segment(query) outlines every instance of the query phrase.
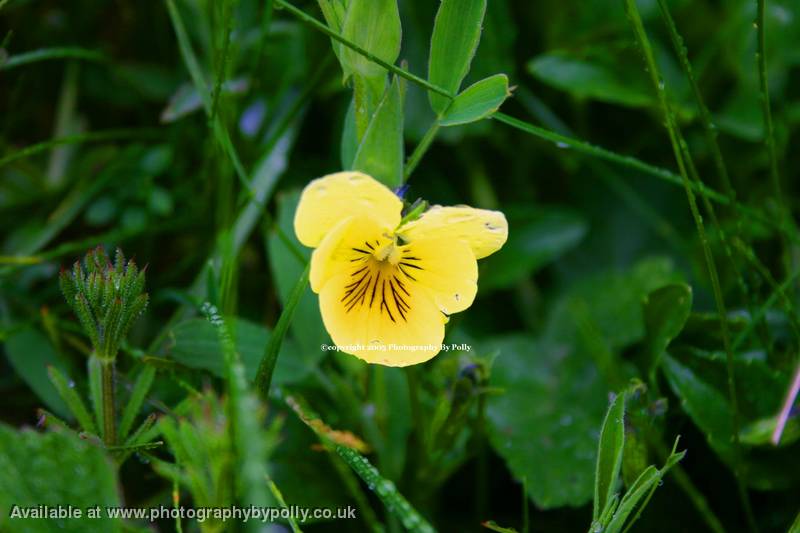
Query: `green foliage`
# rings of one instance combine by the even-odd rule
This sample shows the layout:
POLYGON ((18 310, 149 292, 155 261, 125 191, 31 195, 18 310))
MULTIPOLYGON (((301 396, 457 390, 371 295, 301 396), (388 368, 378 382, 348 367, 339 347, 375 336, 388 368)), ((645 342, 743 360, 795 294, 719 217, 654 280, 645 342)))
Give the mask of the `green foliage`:
POLYGON ((796 182, 799 54, 798 7, 790 0, 675 1, 351 0, 144 3, 110 18, 101 4, 73 8, 0 0, 3 127, 0 136, 0 321, 0 418, 22 430, 0 425, 0 531, 215 530, 264 527, 193 520, 127 523, 16 521, 7 515, 10 504, 125 505, 129 507, 263 505, 357 508, 356 521, 282 523, 293 530, 472 531, 480 524, 492 531, 728 531, 797 531, 800 421, 790 387, 798 370, 796 182), (375 367, 321 347, 331 342, 304 272, 312 253, 294 236, 293 219, 300 191, 311 179, 343 169, 361 169, 404 196, 406 221, 431 204, 465 204, 505 212, 510 231, 503 249, 479 262, 478 295, 469 310, 449 316, 443 351, 429 363, 408 369, 375 367), (143 272, 132 262, 104 257, 116 245, 150 264, 146 316, 143 272), (87 257, 60 276, 66 307, 55 286, 58 268, 88 251, 87 257), (678 431, 689 460, 670 446, 678 431), (261 392, 253 385, 262 359, 261 392))
MULTIPOLYGON (((486 0, 442 0, 436 15, 430 46, 430 55, 428 65, 428 80, 451 94, 458 93, 462 82, 469 71, 472 60, 480 40, 482 26, 487 4, 486 0)), ((450 104, 449 99, 438 94, 429 94, 432 109, 438 115, 444 115, 450 104)))
POLYGON ((607 514, 607 507, 611 507, 616 490, 616 484, 621 471, 625 438, 625 405, 626 397, 624 393, 617 396, 607 411, 601 431, 597 455, 597 465, 595 477, 595 483, 593 521, 597 521, 601 514, 607 514))
POLYGON ((395 77, 378 105, 360 142, 353 158, 352 169, 367 173, 390 187, 397 187, 403 182, 403 158, 404 152, 403 129, 403 101, 399 79, 395 77))
POLYGON ((5 341, 5 349, 8 359, 15 371, 36 393, 48 407, 60 416, 66 416, 68 412, 67 406, 48 377, 48 368, 51 366, 65 372, 65 364, 55 351, 45 336, 33 328, 24 328, 10 335, 5 341))
POLYGON ((468 87, 454 98, 451 104, 443 113, 439 123, 443 126, 451 126, 465 124, 486 118, 498 110, 500 106, 510 94, 507 75, 498 74, 479 81, 468 87))
POLYGON ((106 517, 104 507, 119 506, 121 502, 115 469, 102 450, 68 430, 41 433, 30 430, 16 430, 4 424, 0 424, 0 504, 4 510, 0 519, 0 526, 6 531, 50 532, 55 527, 62 531, 81 532, 98 528, 110 532, 121 531, 121 523, 106 517), (71 506, 82 511, 81 518, 24 519, 10 517, 14 505, 28 512, 41 506, 71 506), (100 505, 101 516, 97 518, 88 518, 85 509, 100 505))

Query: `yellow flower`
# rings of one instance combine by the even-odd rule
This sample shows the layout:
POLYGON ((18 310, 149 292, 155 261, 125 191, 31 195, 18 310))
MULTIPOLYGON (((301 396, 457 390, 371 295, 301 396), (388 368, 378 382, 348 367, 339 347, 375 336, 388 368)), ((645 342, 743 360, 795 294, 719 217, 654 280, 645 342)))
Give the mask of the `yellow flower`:
POLYGON ((417 219, 400 226, 403 203, 392 191, 368 175, 357 172, 341 172, 313 180, 303 191, 294 219, 295 232, 301 244, 315 249, 311 258, 310 281, 312 290, 319 295, 321 314, 326 328, 337 347, 368 362, 393 366, 406 366, 426 361, 439 353, 444 336, 444 327, 450 315, 467 309, 476 297, 478 276, 477 260, 496 252, 507 240, 507 221, 501 212, 477 209, 466 206, 447 207, 433 206, 417 219))

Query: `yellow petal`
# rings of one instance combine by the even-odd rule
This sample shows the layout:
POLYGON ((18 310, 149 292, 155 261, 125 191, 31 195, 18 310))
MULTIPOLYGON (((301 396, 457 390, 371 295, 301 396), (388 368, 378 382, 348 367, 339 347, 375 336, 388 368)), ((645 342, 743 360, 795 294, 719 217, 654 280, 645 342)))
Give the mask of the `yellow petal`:
POLYGON ((440 351, 446 319, 423 286, 401 282, 397 267, 388 262, 369 261, 366 269, 360 272, 343 271, 327 280, 320 293, 320 309, 325 326, 335 344, 340 350, 358 357, 367 362, 393 366, 406 366, 423 362, 433 357, 440 351))
POLYGON ((307 185, 303 191, 295 215, 294 224, 295 232, 299 241, 307 247, 317 247, 326 234, 338 223, 345 218, 360 215, 368 215, 376 219, 384 226, 394 229, 400 222, 402 202, 390 189, 366 174, 348 171, 332 174, 314 180, 307 185))
POLYGON ((440 310, 448 315, 465 310, 473 303, 477 290, 478 271, 476 258, 469 246, 464 242, 459 240, 436 238, 427 238, 413 241, 406 245, 399 247, 399 255, 397 259, 397 267, 405 281, 412 285, 419 285, 425 288, 433 298, 440 310))
POLYGON ((329 232, 312 254, 310 273, 310 284, 313 291, 318 293, 329 278, 344 270, 357 270, 363 267, 369 256, 391 244, 394 240, 391 233, 394 228, 382 224, 379 220, 362 215, 344 219, 329 232))
POLYGON ((438 206, 433 206, 418 219, 403 226, 399 231, 399 235, 405 240, 411 242, 425 238, 445 238, 455 240, 459 240, 468 244, 474 253, 476 259, 480 259, 489 255, 500 249, 507 240, 508 226, 505 216, 502 212, 474 208, 467 206, 444 207, 438 206))

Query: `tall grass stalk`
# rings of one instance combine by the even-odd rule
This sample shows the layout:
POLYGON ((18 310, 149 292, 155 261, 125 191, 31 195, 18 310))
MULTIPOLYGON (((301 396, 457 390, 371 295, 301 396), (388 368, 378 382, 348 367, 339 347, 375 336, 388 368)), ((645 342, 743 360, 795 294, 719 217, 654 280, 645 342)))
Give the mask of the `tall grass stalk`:
POLYGON ((630 21, 645 60, 645 67, 653 84, 664 117, 665 123, 677 164, 679 168, 690 209, 703 250, 719 317, 723 343, 727 357, 727 380, 729 400, 731 404, 733 437, 735 451, 734 468, 739 493, 747 520, 752 531, 758 531, 744 481, 745 473, 739 436, 740 426, 740 414, 734 367, 734 357, 727 319, 727 312, 723 297, 715 262, 691 183, 685 158, 687 152, 685 142, 682 142, 677 125, 666 94, 665 85, 639 13, 635 0, 625 0, 626 13, 630 21))

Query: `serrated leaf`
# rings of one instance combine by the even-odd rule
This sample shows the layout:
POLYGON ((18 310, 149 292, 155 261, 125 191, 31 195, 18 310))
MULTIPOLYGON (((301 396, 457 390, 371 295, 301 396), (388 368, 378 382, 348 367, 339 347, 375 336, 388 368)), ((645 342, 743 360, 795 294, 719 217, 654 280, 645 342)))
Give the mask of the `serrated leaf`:
POLYGON ((396 187, 402 184, 403 176, 403 155, 404 151, 403 134, 403 112, 399 81, 396 76, 377 108, 362 139, 354 158, 352 169, 361 171, 372 176, 389 187, 396 187))
MULTIPOLYGON (((430 51, 428 77, 430 82, 454 94, 458 92, 462 82, 468 72, 480 39, 487 0, 442 0, 435 19, 430 51)), ((437 115, 442 114, 450 103, 450 99, 441 95, 429 92, 431 107, 437 115)))
MULTIPOLYGON (((401 23, 397 4, 397 0, 350 0, 342 29, 343 37, 389 64, 393 64, 399 55, 401 43, 401 23)), ((342 47, 340 55, 346 77, 349 72, 355 72, 369 79, 385 75, 386 70, 357 52, 347 47, 342 47)))
POLYGON ((498 74, 479 81, 470 86, 456 96, 439 121, 441 126, 453 126, 477 121, 486 118, 498 110, 500 106, 510 94, 508 83, 508 77, 504 74, 498 74))
POLYGON ((30 430, 17 430, 0 423, 0 507, 3 511, 0 515, 0 531, 23 531, 32 533, 58 531, 81 533, 88 531, 120 531, 120 521, 107 519, 104 512, 99 518, 87 518, 85 511, 81 518, 18 519, 9 517, 13 505, 23 508, 35 508, 40 505, 55 506, 73 506, 83 510, 98 505, 102 508, 121 505, 115 471, 110 461, 101 450, 70 431, 55 431, 40 433, 30 430))

